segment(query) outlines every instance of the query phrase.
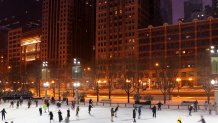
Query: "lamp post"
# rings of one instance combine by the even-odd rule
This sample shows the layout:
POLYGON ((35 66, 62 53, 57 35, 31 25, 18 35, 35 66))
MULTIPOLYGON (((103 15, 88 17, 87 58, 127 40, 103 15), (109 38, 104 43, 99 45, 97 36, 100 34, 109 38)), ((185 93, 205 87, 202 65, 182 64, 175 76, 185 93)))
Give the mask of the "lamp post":
POLYGON ((130 103, 130 98, 129 100, 130 96, 130 86, 131 82, 130 84, 131 81, 127 79, 126 81, 127 89, 127 93, 128 103, 130 103))
POLYGON ((49 87, 50 83, 49 85, 49 82, 45 82, 44 81, 43 86, 45 89, 45 99, 47 99, 48 95, 47 96, 47 91, 49 87))
POLYGON ((74 84, 73 82, 73 85, 76 90, 75 97, 73 98, 76 98, 76 103, 79 104, 79 100, 78 95, 79 97, 78 92, 78 88, 80 87, 80 83, 79 82, 75 82, 74 84))
POLYGON ((181 97, 179 96, 179 92, 180 86, 181 78, 177 78, 176 80, 178 85, 177 88, 178 86, 178 96, 176 97, 181 97))
POLYGON ((97 90, 97 102, 99 102, 99 83, 101 83, 101 80, 98 80, 97 83, 96 92, 97 90))

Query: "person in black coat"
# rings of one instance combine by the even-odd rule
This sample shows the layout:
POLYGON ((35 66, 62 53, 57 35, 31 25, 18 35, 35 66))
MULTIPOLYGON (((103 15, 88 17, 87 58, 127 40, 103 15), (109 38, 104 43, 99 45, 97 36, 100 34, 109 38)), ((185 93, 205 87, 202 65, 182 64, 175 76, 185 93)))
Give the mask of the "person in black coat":
POLYGON ((68 119, 70 116, 70 109, 68 107, 67 114, 68 119))
POLYGON ((203 116, 201 116, 201 120, 199 122, 203 123, 207 123, 206 122, 203 116))
POLYGON ((89 105, 93 105, 93 102, 91 98, 89 101, 89 105))
POLYGON ((17 102, 16 105, 17 103, 17 108, 19 108, 20 102, 18 100, 17 102))
POLYGON ((198 103, 197 99, 194 103, 194 112, 197 112, 198 108, 198 103))
POLYGON ((115 113, 115 117, 117 117, 117 113, 119 108, 119 106, 117 106, 114 111, 115 113))
POLYGON ((63 120, 62 113, 60 110, 58 112, 59 122, 61 122, 63 120))
POLYGON ((2 120, 5 120, 5 114, 7 113, 4 108, 3 108, 1 112, 2 116, 2 120))
POLYGON ((89 115, 90 114, 92 106, 93 105, 89 105, 88 110, 89 115))
POLYGON ((49 114, 50 118, 50 123, 52 119, 53 121, 53 114, 50 110, 49 114))
POLYGON ((46 103, 48 110, 49 112, 49 108, 50 104, 48 100, 46 103))
POLYGON ((38 100, 35 100, 35 104, 37 108, 38 106, 38 100))
POLYGON ((40 116, 42 116, 42 107, 40 107, 39 110, 40 116))
POLYGON ((133 119, 134 121, 132 122, 136 122, 136 109, 134 107, 133 112, 133 119))
POLYGON ((28 108, 30 108, 31 104, 31 100, 29 100, 28 103, 28 108))
POLYGON ((157 118, 156 117, 156 108, 155 104, 152 108, 153 117, 157 118))
POLYGON ((163 105, 160 101, 156 104, 158 105, 158 110, 161 111, 161 106, 163 105))
POLYGON ((193 106, 191 104, 189 107, 189 113, 190 117, 193 109, 193 106))
POLYGON ((143 106, 139 106, 138 109, 138 119, 140 119, 141 113, 141 107, 143 106))

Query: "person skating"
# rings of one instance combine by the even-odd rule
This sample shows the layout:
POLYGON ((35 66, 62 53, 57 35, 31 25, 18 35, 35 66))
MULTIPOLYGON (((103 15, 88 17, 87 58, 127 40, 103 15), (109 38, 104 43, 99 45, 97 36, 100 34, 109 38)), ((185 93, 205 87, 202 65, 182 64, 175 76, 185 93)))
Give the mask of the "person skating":
POLYGON ((89 105, 93 106, 93 102, 91 98, 89 101, 89 105))
POLYGON ((38 106, 38 100, 35 100, 35 104, 37 108, 38 106))
POLYGON ((198 103, 197 99, 194 103, 194 112, 197 112, 198 108, 198 103))
POLYGON ((59 122, 61 122, 63 120, 62 113, 60 110, 58 112, 59 122))
POLYGON ((67 116, 69 119, 70 115, 70 109, 68 107, 67 112, 67 116))
POLYGON ((42 107, 40 107, 39 110, 40 116, 42 116, 42 107))
POLYGON ((209 103, 208 108, 210 116, 212 113, 213 107, 211 103, 209 103))
POLYGON ((49 108, 50 104, 48 100, 46 103, 48 111, 49 111, 49 108))
POLYGON ((79 109, 80 111, 79 106, 77 106, 76 111, 76 116, 80 115, 79 114, 79 109))
POLYGON ((156 117, 156 108, 155 104, 152 108, 153 117, 157 118, 156 117))
POLYGON ((182 118, 180 116, 177 121, 177 123, 182 123, 182 118))
POLYGON ((208 108, 208 102, 206 100, 204 104, 205 110, 206 112, 208 108))
POLYGON ((133 112, 133 122, 136 122, 136 109, 134 107, 133 112))
POLYGON ((5 114, 7 113, 4 108, 3 108, 1 112, 2 116, 2 121, 5 120, 5 114))
POLYGON ((88 113, 90 114, 92 106, 93 105, 89 105, 88 108, 88 113))
POLYGON ((20 102, 18 100, 16 104, 17 106, 17 110, 19 108, 20 102))
POLYGON ((113 118, 114 116, 114 110, 115 109, 111 108, 111 122, 114 122, 113 118))
POLYGON ((117 113, 119 108, 119 106, 117 106, 114 111, 115 113, 115 117, 117 117, 117 113))
POLYGON ((192 114, 191 114, 193 109, 193 105, 190 105, 188 111, 189 109, 189 116, 192 116, 192 114))
POLYGON ((12 109, 14 105, 14 101, 11 101, 10 103, 10 107, 12 107, 12 109))
POLYGON ((75 109, 75 101, 72 101, 72 105, 71 103, 72 109, 75 109))
POLYGON ((199 122, 204 123, 206 123, 206 122, 203 116, 201 116, 201 120, 197 121, 199 122))
POLYGON ((138 119, 140 119, 141 113, 141 106, 139 106, 138 109, 138 119))
POLYGON ((42 106, 42 107, 44 111, 45 114, 47 109, 47 104, 44 103, 42 106))
POLYGON ((159 101, 157 104, 158 106, 158 110, 161 111, 161 108, 163 104, 159 101))
POLYGON ((49 114, 50 118, 50 123, 51 123, 51 120, 53 120, 53 114, 50 110, 49 114))
POLYGON ((31 100, 28 100, 28 108, 30 108, 31 104, 31 100))

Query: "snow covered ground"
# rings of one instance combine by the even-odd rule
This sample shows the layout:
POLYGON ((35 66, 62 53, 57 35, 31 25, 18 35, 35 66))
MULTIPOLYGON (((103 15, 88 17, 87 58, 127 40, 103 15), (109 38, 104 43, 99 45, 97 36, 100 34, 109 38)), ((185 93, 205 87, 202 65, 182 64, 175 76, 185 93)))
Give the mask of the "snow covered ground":
MULTIPOLYGON (((142 108, 142 113, 141 120, 137 119, 137 123, 176 123, 178 117, 182 117, 183 121, 183 123, 196 123, 200 120, 200 116, 202 115, 204 116, 207 123, 217 123, 218 119, 218 115, 215 115, 215 112, 213 112, 213 115, 209 115, 208 112, 204 111, 200 111, 196 113, 192 113, 194 114, 192 116, 188 116, 188 111, 186 110, 166 110, 166 109, 157 112, 157 118, 153 118, 151 110, 146 108, 142 108)), ((15 102, 14 108, 9 108, 10 104, 8 103, 1 103, 0 105, 0 109, 1 111, 4 107, 5 108, 7 113, 6 116, 6 120, 4 122, 2 121, 0 119, 0 123, 3 123, 6 121, 10 122, 12 121, 15 123, 49 123, 49 117, 48 113, 43 113, 43 115, 39 117, 39 113, 38 108, 35 107, 35 103, 34 102, 29 110, 27 107, 26 101, 19 109, 16 109, 16 104, 15 102)), ((110 118, 110 107, 94 106, 96 107, 92 108, 91 115, 88 114, 88 107, 86 106, 80 106, 79 118, 75 116, 75 110, 71 109, 71 113, 70 122, 75 123, 111 123, 110 118)), ((132 112, 133 108, 119 108, 118 114, 118 118, 114 118, 114 123, 132 123, 133 121, 132 116, 132 112)), ((50 111, 53 111, 54 117, 54 122, 51 123, 58 123, 58 109, 55 105, 51 105, 50 107, 50 111)), ((71 106, 66 106, 66 104, 62 104, 62 106, 60 109, 62 112, 64 120, 66 116, 67 115, 67 111, 66 110, 71 106)))

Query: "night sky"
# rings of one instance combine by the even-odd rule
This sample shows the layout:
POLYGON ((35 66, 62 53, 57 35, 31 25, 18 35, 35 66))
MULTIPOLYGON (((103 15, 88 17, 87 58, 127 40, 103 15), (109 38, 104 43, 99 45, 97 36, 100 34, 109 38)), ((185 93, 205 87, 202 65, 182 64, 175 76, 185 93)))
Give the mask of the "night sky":
POLYGON ((41 10, 42 0, 0 0, 0 20, 4 18, 9 18, 13 16, 20 19, 32 19, 41 20, 41 10))

